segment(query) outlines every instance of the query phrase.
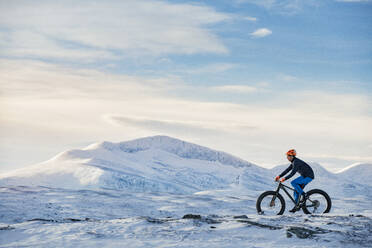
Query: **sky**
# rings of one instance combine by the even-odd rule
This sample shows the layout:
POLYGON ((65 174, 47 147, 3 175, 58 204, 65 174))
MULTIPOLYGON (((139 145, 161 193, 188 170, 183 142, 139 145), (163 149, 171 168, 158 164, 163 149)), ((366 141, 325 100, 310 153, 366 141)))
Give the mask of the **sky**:
POLYGON ((120 142, 153 135, 166 135, 227 152, 267 168, 286 163, 285 151, 296 148, 299 157, 306 161, 319 163, 333 172, 355 163, 372 163, 372 0, 266 0, 162 1, 130 0, 87 1, 83 0, 49 1, 0 0, 0 173, 45 161, 66 150, 83 148, 93 143, 103 141, 120 142))

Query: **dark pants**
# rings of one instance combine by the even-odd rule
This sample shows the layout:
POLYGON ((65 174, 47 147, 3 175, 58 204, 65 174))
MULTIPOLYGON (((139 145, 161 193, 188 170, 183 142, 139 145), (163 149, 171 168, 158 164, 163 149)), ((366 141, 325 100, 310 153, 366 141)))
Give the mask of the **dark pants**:
POLYGON ((298 203, 299 196, 305 191, 301 190, 310 182, 313 180, 312 178, 308 177, 304 178, 302 175, 291 182, 291 184, 294 188, 295 189, 294 194, 294 198, 296 203, 298 203), (304 186, 301 188, 300 184, 304 186))

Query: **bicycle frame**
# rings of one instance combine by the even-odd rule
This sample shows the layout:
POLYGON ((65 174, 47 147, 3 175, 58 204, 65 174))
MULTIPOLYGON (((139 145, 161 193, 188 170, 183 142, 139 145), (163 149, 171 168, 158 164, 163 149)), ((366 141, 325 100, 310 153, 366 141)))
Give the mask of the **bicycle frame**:
POLYGON ((295 205, 296 203, 294 199, 286 189, 286 188, 292 191, 294 191, 296 190, 292 188, 283 184, 280 182, 279 182, 276 192, 276 194, 278 194, 281 188, 291 200, 295 205))

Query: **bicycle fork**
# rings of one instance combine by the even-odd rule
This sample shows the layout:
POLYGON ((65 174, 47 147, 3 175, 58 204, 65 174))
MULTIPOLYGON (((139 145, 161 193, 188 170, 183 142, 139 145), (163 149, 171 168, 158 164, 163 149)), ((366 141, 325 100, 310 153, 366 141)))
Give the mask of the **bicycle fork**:
POLYGON ((280 188, 280 182, 276 191, 276 194, 273 196, 271 201, 269 205, 270 207, 274 207, 275 205, 275 201, 279 192, 280 188))

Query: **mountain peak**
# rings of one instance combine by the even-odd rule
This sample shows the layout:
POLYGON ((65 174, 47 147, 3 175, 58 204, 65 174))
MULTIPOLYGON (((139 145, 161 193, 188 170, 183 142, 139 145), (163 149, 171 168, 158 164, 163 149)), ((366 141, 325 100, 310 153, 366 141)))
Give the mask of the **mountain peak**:
POLYGON ((214 188, 223 188, 235 182, 241 172, 247 169, 251 171, 250 175, 260 177, 261 169, 246 161, 223 152, 214 150, 167 136, 158 135, 119 143, 107 142, 95 143, 83 149, 70 150, 59 154, 54 158, 43 163, 4 175, 0 175, 0 185, 41 185, 50 187, 73 188, 96 188, 125 189, 139 191, 192 192, 214 188))
POLYGON ((105 141, 101 143, 92 145, 86 148, 90 150, 93 149, 104 149, 110 151, 115 151, 129 153, 135 153, 148 150, 160 150, 168 152, 176 155, 183 158, 204 160, 216 162, 220 162, 222 164, 231 165, 235 167, 249 167, 255 165, 244 160, 224 152, 215 150, 202 146, 175 138, 163 135, 156 135, 158 136, 153 136, 141 138, 124 142, 114 143, 105 141))

